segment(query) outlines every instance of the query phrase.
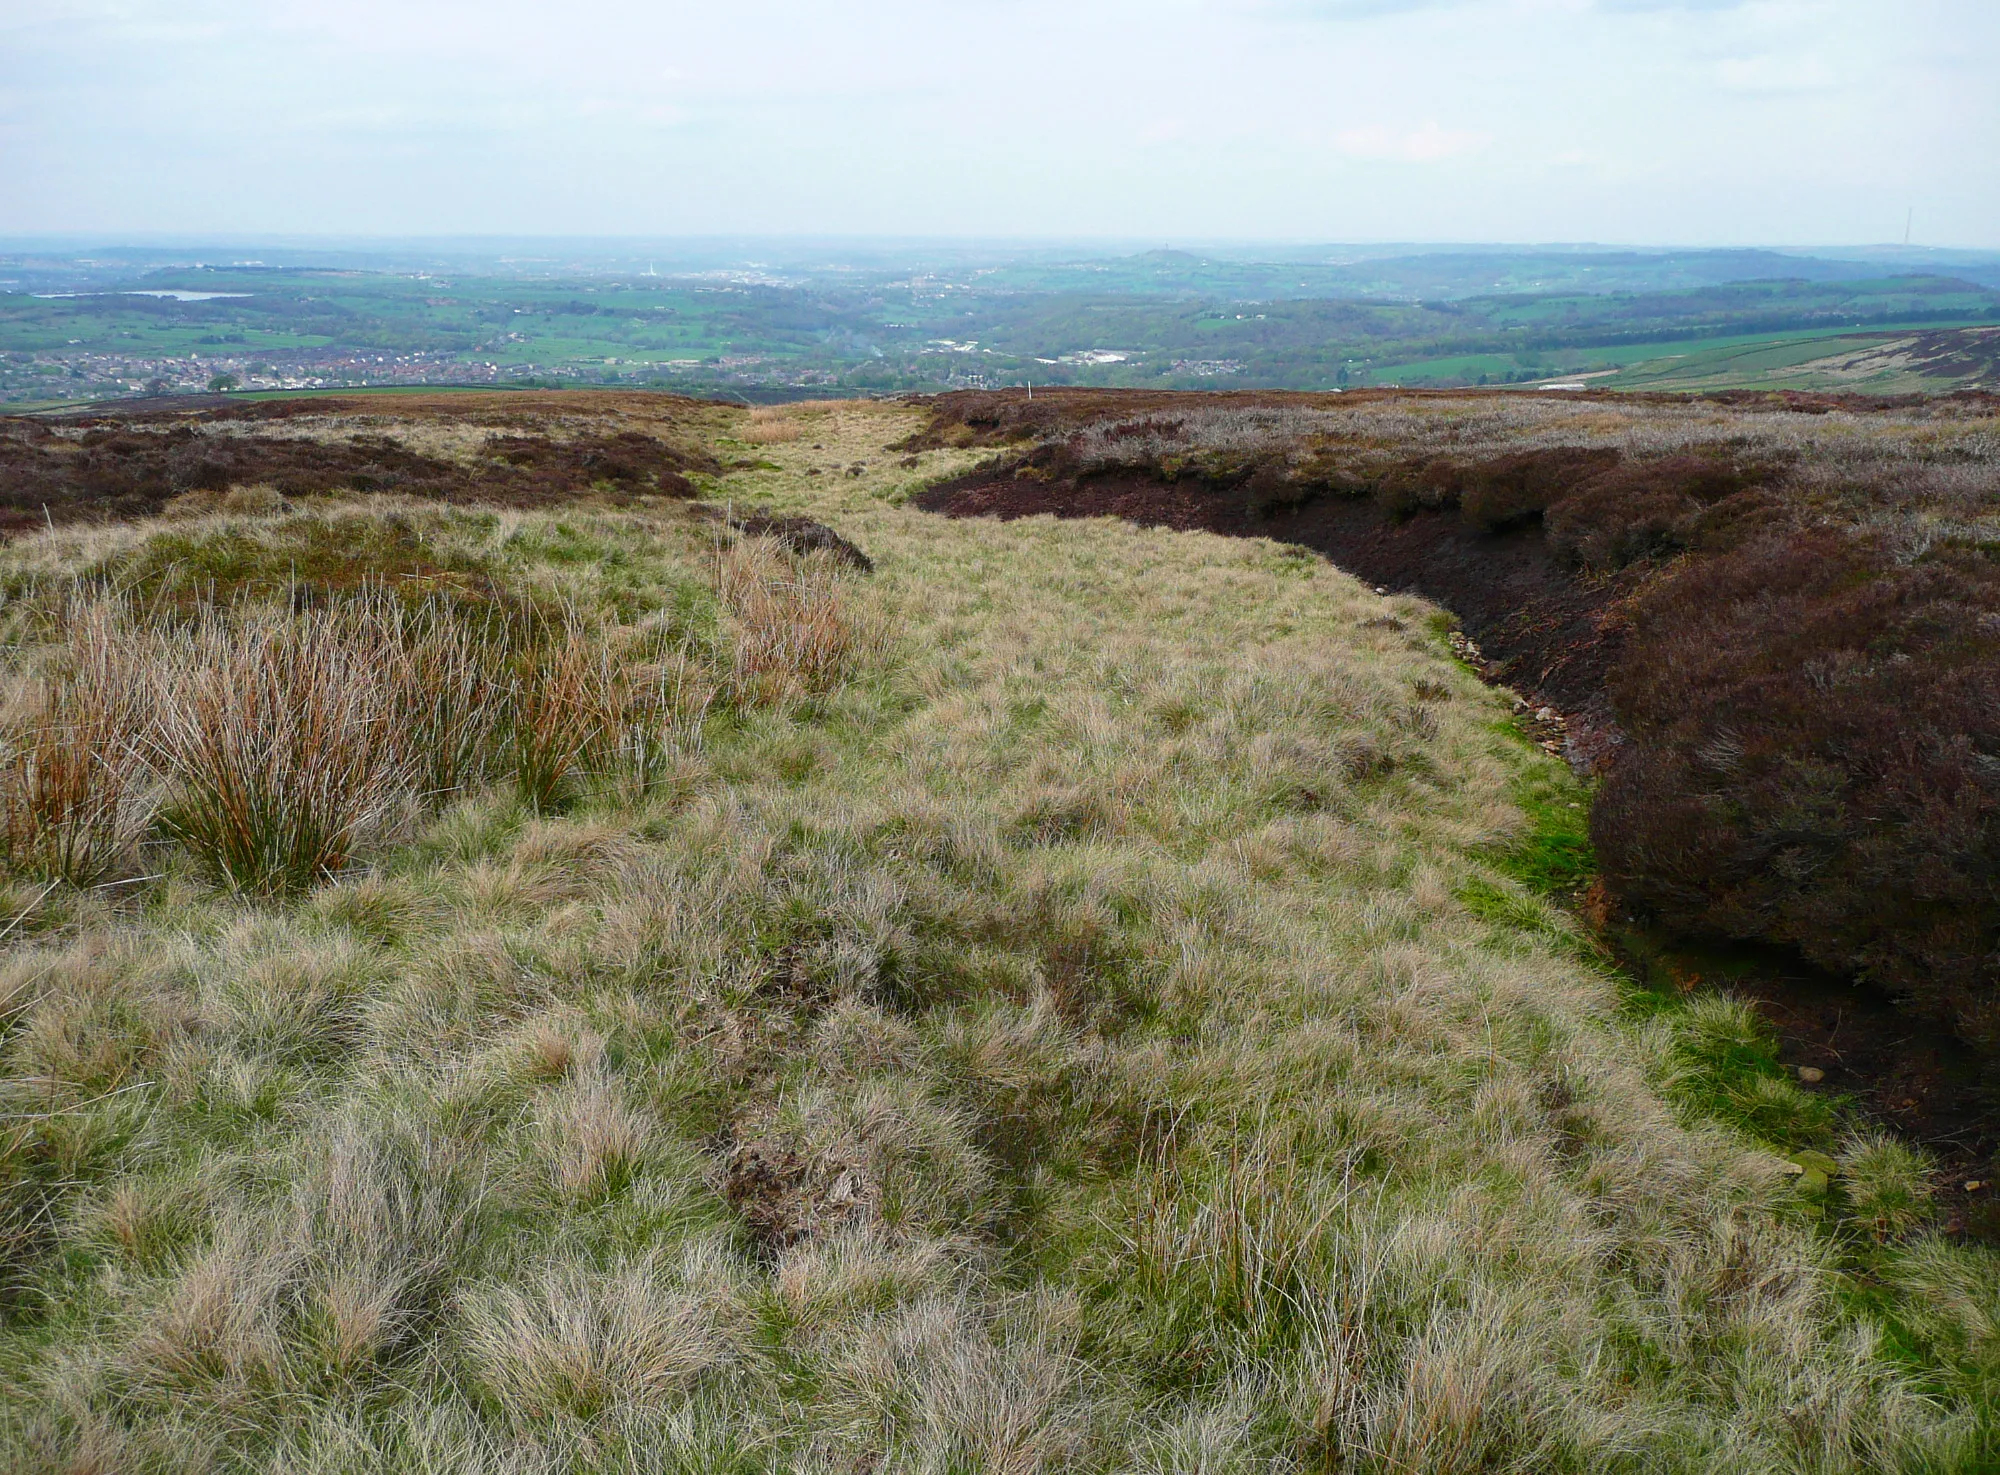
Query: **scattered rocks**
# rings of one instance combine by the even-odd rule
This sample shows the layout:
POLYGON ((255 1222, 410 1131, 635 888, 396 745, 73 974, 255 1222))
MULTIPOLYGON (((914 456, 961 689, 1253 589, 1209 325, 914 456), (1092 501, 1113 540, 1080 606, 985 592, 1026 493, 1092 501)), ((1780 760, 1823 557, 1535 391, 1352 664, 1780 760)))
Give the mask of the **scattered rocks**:
POLYGON ((1798 1079, 1805 1084, 1819 1084, 1825 1080, 1825 1071, 1821 1068, 1810 1066, 1799 1066, 1797 1070, 1798 1079))

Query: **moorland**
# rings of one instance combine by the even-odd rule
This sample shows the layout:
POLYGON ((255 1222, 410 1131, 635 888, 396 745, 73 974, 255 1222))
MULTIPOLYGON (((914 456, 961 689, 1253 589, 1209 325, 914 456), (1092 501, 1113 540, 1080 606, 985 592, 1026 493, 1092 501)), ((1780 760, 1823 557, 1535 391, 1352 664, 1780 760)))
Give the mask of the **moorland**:
POLYGON ((926 506, 963 513, 1103 515, 1283 538, 1322 550, 1356 573, 1430 595, 1463 616, 1495 676, 1565 713, 1567 749, 1579 770, 1602 775, 1592 825, 1608 888, 1688 931, 1792 947, 1830 970, 1867 977, 2000 1055, 2000 899, 1994 862, 2000 843, 2000 400, 1978 395, 1878 402, 1779 395, 1714 399, 1504 396, 1140 397, 1059 392, 944 396, 924 443, 1015 446, 1015 456, 925 493, 926 506))
POLYGON ((1235 399, 1043 392, 746 408, 647 393, 315 397, 108 409, 3 423, 11 518, 0 557, 10 681, 0 773, 0 1447, 20 1470, 1970 1471, 2000 1460, 2000 1255, 1968 1231, 1981 1205, 1887 1117, 1800 1075, 1752 1001, 1634 975, 1604 924, 1614 904, 1736 937, 1745 916, 1797 949, 1830 891, 1891 871, 1940 906, 1864 911, 1837 945, 1943 960, 1949 992, 1839 956, 1981 1046, 1993 1016, 1963 929, 1995 920, 1971 862, 1992 837, 1993 403, 1362 394, 1235 399), (1460 570, 1475 544, 1513 580, 1435 587, 1409 538, 1460 570))

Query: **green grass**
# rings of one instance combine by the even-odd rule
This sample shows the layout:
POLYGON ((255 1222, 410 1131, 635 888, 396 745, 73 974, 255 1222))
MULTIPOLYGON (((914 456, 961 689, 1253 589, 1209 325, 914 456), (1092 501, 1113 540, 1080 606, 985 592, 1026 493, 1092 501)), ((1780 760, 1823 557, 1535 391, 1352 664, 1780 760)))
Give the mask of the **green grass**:
MULTIPOLYGON (((1610 346, 1548 349, 1529 354, 1485 353, 1380 363, 1372 368, 1370 382, 1444 386, 1555 380, 1591 374, 1591 387, 1605 389, 1717 389, 1743 387, 1873 388, 1829 379, 1810 379, 1773 385, 1771 375, 1841 350, 1905 333, 1991 325, 1987 318, 1969 318, 1962 321, 1871 324, 1864 333, 1849 328, 1734 334, 1610 346)), ((1924 386, 1934 393, 1939 383, 1924 386)))

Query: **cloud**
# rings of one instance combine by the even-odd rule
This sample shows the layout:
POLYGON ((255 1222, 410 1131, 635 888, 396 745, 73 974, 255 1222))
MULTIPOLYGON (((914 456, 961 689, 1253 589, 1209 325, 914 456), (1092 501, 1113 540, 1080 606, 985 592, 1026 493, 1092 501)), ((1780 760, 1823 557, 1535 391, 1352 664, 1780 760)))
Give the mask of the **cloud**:
POLYGON ((1712 12, 1741 9, 1754 0, 1595 0, 1595 8, 1612 13, 1636 13, 1682 11, 1712 12))
POLYGON ((298 0, 263 8, 224 0, 0 0, 0 230, 767 231, 1416 239, 1873 239, 1914 200, 1944 240, 2000 241, 2000 174, 1964 166, 2000 151, 2000 5, 1990 0, 1389 0, 879 0, 853 7, 808 0, 576 0, 298 0))
POLYGON ((1396 15, 1473 3, 1473 0, 1243 0, 1243 9, 1273 17, 1335 20, 1362 19, 1396 15))
POLYGON ((1334 145, 1339 152, 1352 158, 1417 163, 1428 163, 1476 152, 1492 142, 1491 134, 1445 129, 1433 121, 1407 132, 1374 125, 1341 131, 1334 136, 1334 145))

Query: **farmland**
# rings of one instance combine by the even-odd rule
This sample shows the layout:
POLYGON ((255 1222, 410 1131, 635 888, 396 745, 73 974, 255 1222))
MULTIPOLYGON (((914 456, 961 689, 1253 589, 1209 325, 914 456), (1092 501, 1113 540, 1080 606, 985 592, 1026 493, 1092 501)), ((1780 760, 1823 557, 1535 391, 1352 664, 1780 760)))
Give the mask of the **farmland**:
POLYGON ((1028 384, 1324 389, 1375 386, 1531 385, 1581 374, 1651 388, 1788 387, 1927 393, 1994 381, 1989 342, 1975 330, 2000 322, 2000 267, 1976 258, 1846 261, 1766 252, 1437 254, 1285 263, 1152 250, 1119 257, 916 249, 868 254, 853 261, 669 260, 669 272, 585 256, 539 263, 469 255, 403 263, 393 256, 355 256, 350 265, 196 263, 129 253, 127 262, 20 254, 0 262, 0 398, 21 404, 230 388, 641 386, 757 399, 1028 384), (1913 333, 1931 335, 1933 350, 1913 356, 1895 348, 1913 333))

